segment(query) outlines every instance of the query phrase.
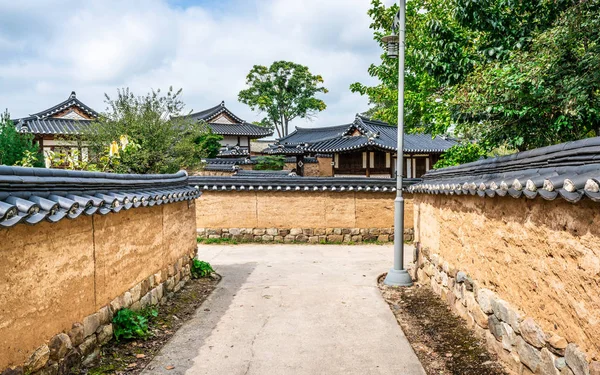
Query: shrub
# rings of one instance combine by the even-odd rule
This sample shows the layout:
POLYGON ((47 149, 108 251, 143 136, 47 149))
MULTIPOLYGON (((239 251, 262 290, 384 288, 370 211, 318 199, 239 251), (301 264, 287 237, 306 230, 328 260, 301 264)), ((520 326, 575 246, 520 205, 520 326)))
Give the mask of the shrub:
POLYGON ((202 261, 195 259, 194 259, 192 264, 191 271, 192 278, 196 279, 204 277, 210 276, 210 274, 214 272, 214 270, 208 262, 202 261))
POLYGON ((137 338, 145 339, 149 336, 148 327, 148 323, 150 319, 158 315, 158 311, 154 308, 145 309, 139 312, 134 311, 127 308, 123 308, 116 313, 112 320, 113 326, 113 331, 116 341, 118 342, 120 338, 130 339, 137 338))

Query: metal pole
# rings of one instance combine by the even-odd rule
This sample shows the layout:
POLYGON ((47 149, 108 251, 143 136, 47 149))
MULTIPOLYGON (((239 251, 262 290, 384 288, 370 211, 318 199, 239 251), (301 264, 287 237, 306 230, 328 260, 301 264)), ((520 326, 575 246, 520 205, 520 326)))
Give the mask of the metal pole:
POLYGON ((384 281, 385 285, 398 286, 410 286, 413 284, 410 276, 404 268, 403 260, 404 252, 403 232, 404 226, 404 200, 402 194, 403 157, 404 113, 404 92, 405 48, 405 0, 399 0, 399 50, 398 65, 399 71, 398 88, 398 127, 397 131, 398 135, 397 145, 396 196, 394 203, 395 210, 394 225, 394 266, 388 273, 384 281))

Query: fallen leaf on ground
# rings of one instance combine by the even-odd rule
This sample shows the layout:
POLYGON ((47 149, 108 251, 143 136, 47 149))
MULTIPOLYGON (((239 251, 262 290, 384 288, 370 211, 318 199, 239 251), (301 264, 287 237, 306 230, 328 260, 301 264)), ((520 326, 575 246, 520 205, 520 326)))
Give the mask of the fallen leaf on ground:
POLYGON ((175 367, 176 366, 168 365, 170 366, 166 366, 165 369, 170 370, 174 369, 175 367))
POLYGON ((145 354, 138 354, 137 353, 136 358, 139 358, 140 359, 145 357, 145 354))

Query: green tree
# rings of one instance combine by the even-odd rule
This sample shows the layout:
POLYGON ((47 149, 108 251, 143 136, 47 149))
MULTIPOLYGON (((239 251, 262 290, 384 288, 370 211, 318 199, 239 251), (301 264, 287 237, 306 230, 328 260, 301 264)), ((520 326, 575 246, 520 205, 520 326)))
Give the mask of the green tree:
POLYGON ((90 154, 91 164, 94 164, 94 158, 105 157, 108 144, 116 148, 111 153, 119 152, 119 163, 114 166, 115 172, 124 173, 172 173, 182 169, 192 169, 200 166, 202 157, 206 156, 202 141, 207 131, 203 125, 183 114, 184 104, 180 99, 181 90, 175 91, 170 87, 165 96, 160 90, 152 91, 144 96, 136 96, 128 88, 117 90, 117 96, 114 100, 106 94, 107 109, 85 134, 91 150, 90 154))
POLYGON ((10 117, 7 109, 4 113, 0 114, 0 164, 7 165, 35 166, 39 167, 43 166, 43 161, 40 154, 39 145, 33 141, 33 135, 24 133, 19 133, 10 117))
POLYGON ((265 118, 259 123, 263 126, 276 129, 279 137, 287 136, 289 132, 289 122, 298 117, 303 118, 311 118, 327 107, 324 101, 315 97, 318 93, 328 93, 327 89, 322 86, 323 78, 319 75, 313 75, 306 66, 286 61, 276 61, 269 67, 255 65, 246 78, 246 83, 249 87, 238 94, 238 100, 250 106, 252 110, 257 110, 266 114, 265 118))
MULTIPOLYGON (((515 56, 546 47, 538 44, 538 36, 553 28, 557 20, 564 20, 563 12, 574 4, 576 0, 534 0, 523 2, 511 0, 485 0, 481 1, 465 0, 416 0, 407 2, 405 96, 405 123, 407 132, 428 132, 434 135, 446 133, 453 128, 456 136, 477 140, 483 149, 490 151, 503 145, 502 138, 484 130, 493 120, 478 124, 481 119, 487 120, 480 109, 485 100, 479 100, 480 107, 472 111, 469 90, 473 89, 490 94, 485 98, 502 97, 502 92, 498 90, 497 83, 479 73, 495 65, 500 71, 514 60, 515 56)), ((368 112, 376 118, 395 124, 397 116, 397 88, 398 62, 382 53, 380 63, 370 65, 368 72, 380 82, 373 86, 357 83, 351 85, 351 91, 368 96, 372 107, 368 112)), ((383 50, 382 37, 391 33, 392 21, 398 9, 396 5, 385 7, 381 0, 372 0, 372 7, 368 12, 373 21, 371 25, 375 39, 383 50)), ((520 65, 521 72, 532 68, 520 65)), ((502 128, 501 123, 495 123, 496 128, 502 128)), ((597 0, 586 2, 597 4, 597 0)), ((542 61, 538 66, 543 69, 542 61)))
POLYGON ((274 156, 268 155, 270 156, 261 156, 257 157, 257 161, 253 169, 256 170, 282 170, 285 165, 285 156, 274 156))
POLYGON ((507 61, 499 61, 478 67, 465 81, 453 91, 453 103, 458 123, 458 130, 475 138, 485 140, 488 148, 505 144, 520 151, 592 136, 600 136, 600 16, 600 2, 596 0, 580 2, 565 12, 553 26, 533 38, 529 48, 510 51, 507 61))
POLYGON ((223 140, 223 136, 213 133, 212 129, 205 124, 204 122, 203 127, 203 131, 194 142, 204 151, 204 156, 208 158, 213 158, 218 155, 219 151, 222 146, 220 142, 223 140))
POLYGON ((485 150, 476 143, 467 142, 459 144, 453 146, 443 154, 434 166, 435 169, 462 164, 474 161, 486 156, 485 150))

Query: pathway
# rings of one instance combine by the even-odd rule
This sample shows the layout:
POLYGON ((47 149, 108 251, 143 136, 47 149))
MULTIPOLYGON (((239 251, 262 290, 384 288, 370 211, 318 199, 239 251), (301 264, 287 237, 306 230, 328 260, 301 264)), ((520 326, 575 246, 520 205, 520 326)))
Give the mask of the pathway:
POLYGON ((304 374, 308 375, 365 374, 424 374, 422 367, 376 286, 376 277, 391 266, 393 250, 391 246, 363 245, 359 246, 335 245, 248 245, 199 246, 199 259, 208 260, 223 277, 217 288, 201 307, 194 318, 185 324, 146 369, 144 374, 182 374, 263 375, 304 374))

